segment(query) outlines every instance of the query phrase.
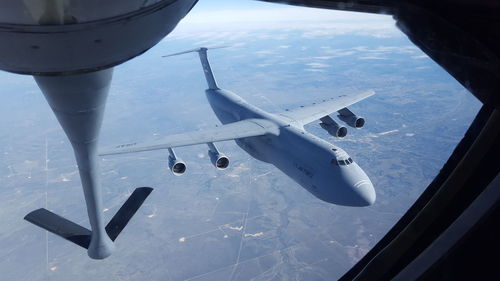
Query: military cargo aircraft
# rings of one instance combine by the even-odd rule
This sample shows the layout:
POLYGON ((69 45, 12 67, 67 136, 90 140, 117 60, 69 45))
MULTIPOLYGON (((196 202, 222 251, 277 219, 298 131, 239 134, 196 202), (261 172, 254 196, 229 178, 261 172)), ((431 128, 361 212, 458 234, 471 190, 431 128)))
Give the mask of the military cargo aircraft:
POLYGON ((304 130, 304 125, 320 119, 322 128, 335 137, 344 137, 348 130, 333 120, 329 115, 337 111, 339 119, 354 128, 364 127, 365 120, 351 112, 347 107, 374 94, 373 90, 350 95, 340 95, 322 102, 277 114, 272 114, 250 104, 236 94, 218 87, 207 57, 208 48, 202 47, 166 56, 198 52, 208 85, 206 96, 214 112, 223 125, 216 128, 168 136, 148 143, 131 143, 118 145, 108 150, 103 151, 100 155, 118 154, 163 149, 169 149, 169 167, 175 175, 182 175, 186 170, 186 165, 176 154, 172 148, 207 143, 209 148, 208 153, 214 166, 219 169, 226 169, 230 160, 216 148, 214 142, 232 140, 254 158, 272 164, 318 198, 329 203, 347 206, 368 206, 374 204, 376 196, 374 187, 366 174, 343 149, 311 134, 304 130))

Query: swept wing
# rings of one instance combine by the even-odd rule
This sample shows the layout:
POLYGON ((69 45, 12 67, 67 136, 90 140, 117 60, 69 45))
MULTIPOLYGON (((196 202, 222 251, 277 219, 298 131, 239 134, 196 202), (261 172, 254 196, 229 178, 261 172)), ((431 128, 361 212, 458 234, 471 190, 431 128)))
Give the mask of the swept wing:
POLYGON ((103 150, 99 155, 102 156, 107 155, 146 151, 194 145, 199 144, 238 139, 248 137, 258 136, 268 134, 279 135, 279 127, 275 123, 262 119, 248 119, 246 120, 240 121, 219 126, 215 128, 186 133, 171 135, 154 141, 141 143, 136 142, 125 144, 121 144, 108 149, 103 150))
POLYGON ((303 125, 307 124, 344 108, 360 101, 375 94, 375 92, 371 90, 354 94, 342 95, 326 100, 322 102, 307 106, 301 107, 296 109, 283 112, 278 115, 280 115, 294 120, 303 125))

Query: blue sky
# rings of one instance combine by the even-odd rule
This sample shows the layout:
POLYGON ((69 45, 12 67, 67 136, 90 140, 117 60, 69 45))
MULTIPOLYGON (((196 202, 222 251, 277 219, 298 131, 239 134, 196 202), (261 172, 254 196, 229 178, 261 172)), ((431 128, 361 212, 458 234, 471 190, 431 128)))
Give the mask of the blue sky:
POLYGON ((377 35, 386 36, 390 32, 393 36, 396 31, 393 20, 390 16, 359 13, 310 8, 264 2, 252 0, 200 0, 188 15, 184 18, 170 37, 181 35, 198 36, 197 31, 218 32, 231 32, 256 31, 286 29, 310 30, 320 32, 349 33, 356 31, 377 35))
POLYGON ((392 22, 391 16, 383 15, 379 15, 320 9, 302 7, 251 0, 200 0, 184 20, 188 22, 204 23, 208 23, 212 24, 216 23, 253 22, 314 21, 319 22, 339 22, 362 23, 377 21, 378 22, 392 22))

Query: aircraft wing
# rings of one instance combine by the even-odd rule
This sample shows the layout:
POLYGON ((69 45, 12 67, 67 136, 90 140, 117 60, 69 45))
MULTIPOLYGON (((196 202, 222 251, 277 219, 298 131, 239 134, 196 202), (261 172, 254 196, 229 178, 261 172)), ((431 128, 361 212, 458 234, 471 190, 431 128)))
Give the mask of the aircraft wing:
POLYGON ((319 119, 334 112, 338 111, 346 107, 356 103, 362 100, 375 94, 371 89, 370 91, 361 92, 356 94, 342 95, 326 100, 322 102, 307 106, 301 107, 296 109, 283 112, 278 114, 280 115, 294 120, 304 125, 319 119))
POLYGON ((186 133, 171 135, 155 141, 140 143, 136 142, 125 144, 121 144, 108 149, 103 150, 99 154, 100 156, 118 154, 137 152, 170 148, 194 145, 198 144, 222 141, 231 140, 268 134, 279 135, 279 127, 275 123, 262 119, 248 119, 246 120, 240 121, 219 126, 215 128, 186 133))

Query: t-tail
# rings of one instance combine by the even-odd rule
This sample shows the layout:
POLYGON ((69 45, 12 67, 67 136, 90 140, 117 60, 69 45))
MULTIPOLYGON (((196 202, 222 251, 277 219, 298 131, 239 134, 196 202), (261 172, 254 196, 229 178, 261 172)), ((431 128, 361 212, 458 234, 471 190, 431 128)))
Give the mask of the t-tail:
POLYGON ((205 76, 209 89, 219 89, 209 63, 207 55, 207 50, 209 49, 213 49, 224 48, 227 46, 219 46, 215 47, 202 47, 189 50, 172 54, 162 56, 167 57, 179 55, 187 53, 196 52, 199 54, 200 59, 204 72, 205 76))

